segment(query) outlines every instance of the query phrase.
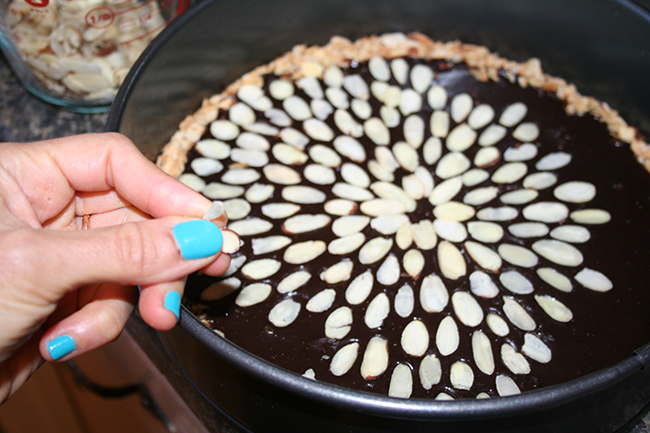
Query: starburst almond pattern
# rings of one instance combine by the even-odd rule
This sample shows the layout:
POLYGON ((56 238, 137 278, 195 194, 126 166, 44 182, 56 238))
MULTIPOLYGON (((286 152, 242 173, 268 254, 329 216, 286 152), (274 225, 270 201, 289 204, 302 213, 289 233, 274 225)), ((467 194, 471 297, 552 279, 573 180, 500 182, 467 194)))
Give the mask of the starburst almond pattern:
MULTIPOLYGON (((243 245, 221 282, 204 290, 203 302, 213 302, 229 292, 241 318, 255 307, 255 315, 266 315, 264 327, 278 333, 313 319, 321 326, 316 339, 327 348, 322 359, 329 367, 320 378, 309 365, 310 377, 327 382, 352 383, 365 390, 381 377, 388 378, 387 395, 407 399, 418 386, 438 398, 449 398, 457 391, 481 397, 520 393, 518 377, 535 374, 536 366, 553 362, 554 349, 542 323, 548 321, 565 324, 574 320, 570 294, 586 288, 595 296, 615 288, 611 280, 586 259, 582 249, 590 243, 592 229, 610 223, 609 210, 590 205, 599 194, 594 183, 570 176, 570 166, 581 163, 569 152, 548 141, 549 132, 562 125, 547 124, 536 118, 529 102, 499 99, 492 103, 471 88, 459 91, 453 80, 479 84, 464 64, 407 57, 389 58, 376 56, 348 67, 310 63, 317 73, 292 80, 278 74, 265 74, 261 82, 242 85, 196 144, 181 181, 213 200, 223 201, 230 220, 229 229, 240 235, 243 245)), ((297 345, 312 347, 313 341, 295 341, 297 345)))

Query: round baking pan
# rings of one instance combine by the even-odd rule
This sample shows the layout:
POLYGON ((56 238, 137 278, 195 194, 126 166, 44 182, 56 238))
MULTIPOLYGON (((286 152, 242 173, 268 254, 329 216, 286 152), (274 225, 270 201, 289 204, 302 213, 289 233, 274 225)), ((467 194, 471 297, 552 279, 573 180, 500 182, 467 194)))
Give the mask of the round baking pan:
MULTIPOLYGON (((204 1, 174 21, 147 49, 128 75, 112 107, 107 129, 123 133, 132 139, 147 157, 154 159, 186 115, 198 109, 202 99, 220 91, 244 73, 279 56, 297 44, 324 44, 335 34, 353 39, 376 33, 418 31, 438 40, 455 40, 484 45, 503 56, 520 61, 533 57, 540 58, 546 72, 576 84, 580 92, 608 102, 643 133, 650 132, 650 59, 647 54, 647 43, 650 39, 650 14, 633 2, 606 0, 545 1, 525 0, 482 1, 478 0, 372 0, 307 2, 295 0, 276 2, 247 0, 204 1)), ((169 333, 157 333, 135 318, 130 325, 137 338, 209 430, 253 432, 402 432, 406 431, 467 432, 564 432, 568 431, 611 432, 629 430, 650 401, 650 344, 644 346, 617 365, 564 384, 503 398, 455 401, 403 400, 349 390, 305 379, 257 358, 216 335, 183 307, 179 326, 169 333)))

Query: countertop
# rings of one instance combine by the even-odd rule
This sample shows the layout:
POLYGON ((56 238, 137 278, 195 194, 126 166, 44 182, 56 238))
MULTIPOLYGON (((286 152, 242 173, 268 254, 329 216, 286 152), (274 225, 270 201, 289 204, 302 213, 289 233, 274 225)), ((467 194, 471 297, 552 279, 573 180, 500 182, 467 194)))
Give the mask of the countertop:
MULTIPOLYGON (((25 142, 68 136, 81 133, 100 132, 104 130, 108 117, 108 113, 90 114, 81 114, 70 112, 41 101, 26 91, 10 69, 4 57, 0 57, 0 142, 10 141, 25 142)), ((633 433, 650 433, 650 414, 646 414, 642 419, 625 431, 633 433)))

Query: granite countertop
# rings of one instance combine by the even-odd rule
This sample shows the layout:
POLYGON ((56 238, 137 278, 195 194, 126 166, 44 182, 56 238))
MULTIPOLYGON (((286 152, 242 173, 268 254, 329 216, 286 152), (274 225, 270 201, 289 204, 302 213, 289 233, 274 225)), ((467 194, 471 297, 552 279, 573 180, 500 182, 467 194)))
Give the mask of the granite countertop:
MULTIPOLYGON (((35 141, 92 132, 100 132, 104 131, 108 118, 108 113, 88 114, 79 114, 68 111, 41 101, 26 91, 13 73, 4 57, 0 57, 0 101, 0 142, 15 141, 20 142, 35 141)), ((632 426, 626 428, 620 432, 643 433, 650 433, 650 414, 647 415, 632 426)))

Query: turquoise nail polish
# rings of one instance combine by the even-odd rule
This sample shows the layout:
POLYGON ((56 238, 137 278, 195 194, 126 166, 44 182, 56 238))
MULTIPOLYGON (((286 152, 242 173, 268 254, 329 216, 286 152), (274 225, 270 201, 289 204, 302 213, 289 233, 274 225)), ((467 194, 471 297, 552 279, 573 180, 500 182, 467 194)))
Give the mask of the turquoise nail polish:
POLYGON ((177 292, 169 292, 166 296, 164 302, 164 307, 170 311, 175 314, 176 318, 179 319, 181 300, 181 295, 177 292))
POLYGON ((49 342, 47 347, 50 354, 53 360, 57 360, 67 355, 76 349, 75 341, 70 337, 66 335, 63 335, 54 339, 49 342))
POLYGON ((205 220, 193 220, 176 225, 173 229, 173 234, 180 248, 181 254, 185 259, 194 259, 208 257, 214 255, 221 249, 223 240, 222 234, 219 228, 212 222, 205 220))

